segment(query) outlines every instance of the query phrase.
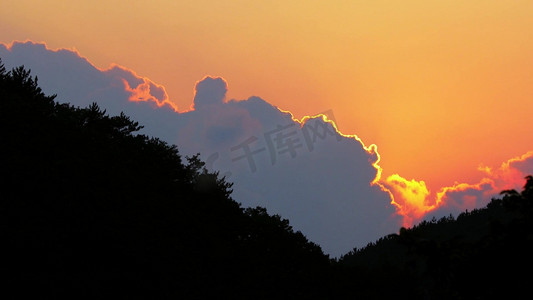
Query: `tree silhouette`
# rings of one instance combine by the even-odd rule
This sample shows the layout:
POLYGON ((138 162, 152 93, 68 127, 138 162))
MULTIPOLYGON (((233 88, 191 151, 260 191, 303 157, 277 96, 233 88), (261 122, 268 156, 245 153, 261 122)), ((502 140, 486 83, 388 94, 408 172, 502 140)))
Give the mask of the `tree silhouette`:
POLYGON ((533 176, 529 175, 525 177, 526 181, 526 185, 525 183, 522 193, 522 195, 526 198, 531 198, 533 195, 533 176))

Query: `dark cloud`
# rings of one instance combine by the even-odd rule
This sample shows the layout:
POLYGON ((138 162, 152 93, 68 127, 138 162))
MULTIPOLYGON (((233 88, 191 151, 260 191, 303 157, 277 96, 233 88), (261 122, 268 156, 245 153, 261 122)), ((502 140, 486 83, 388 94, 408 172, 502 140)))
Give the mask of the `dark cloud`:
POLYGON ((484 179, 477 184, 457 184, 451 187, 444 187, 437 196, 442 204, 425 216, 424 219, 439 218, 451 215, 456 217, 461 213, 467 211, 471 211, 474 209, 484 207, 488 204, 491 198, 497 194, 492 180, 488 179, 484 179))
MULTIPOLYGON (((84 106, 96 101, 111 114, 124 112, 145 126, 143 133, 157 136, 170 143, 176 144, 183 155, 199 153, 210 169, 219 171, 234 183, 234 198, 246 207, 261 206, 290 220, 294 228, 301 231, 311 240, 321 245, 326 253, 336 256, 343 254, 355 247, 360 247, 384 235, 397 231, 401 222, 389 194, 376 185, 371 184, 378 171, 373 164, 379 159, 374 148, 365 148, 358 138, 339 135, 331 122, 321 116, 298 121, 289 113, 280 110, 259 97, 251 97, 246 100, 225 100, 228 84, 221 78, 206 77, 195 85, 194 109, 179 114, 168 101, 164 88, 123 67, 114 66, 107 70, 98 69, 76 53, 68 50, 52 51, 40 44, 28 43, 16 44, 9 48, 0 44, 0 56, 8 67, 24 64, 42 79, 41 84, 45 92, 58 94, 58 101, 84 106)), ((308 112, 312 115, 319 112, 308 112)))
POLYGON ((484 207, 494 198, 501 198, 500 192, 504 190, 512 190, 521 191, 525 183, 525 176, 533 174, 533 150, 522 155, 510 159, 502 163, 499 167, 493 168, 485 166, 478 168, 485 173, 485 177, 476 184, 462 183, 458 183, 449 187, 443 187, 435 196, 435 209, 424 215, 422 219, 440 218, 448 215, 457 216, 461 213, 466 211, 484 207))
POLYGON ((197 83, 195 87, 194 106, 192 107, 196 110, 204 108, 207 106, 219 104, 223 103, 226 97, 227 88, 227 84, 225 80, 219 77, 215 78, 211 77, 206 77, 197 83))

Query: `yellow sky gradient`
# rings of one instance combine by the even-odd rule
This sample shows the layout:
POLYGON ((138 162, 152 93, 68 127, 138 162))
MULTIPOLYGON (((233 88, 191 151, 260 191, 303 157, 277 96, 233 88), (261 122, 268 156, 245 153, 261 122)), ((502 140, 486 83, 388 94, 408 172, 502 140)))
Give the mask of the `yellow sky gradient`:
POLYGON ((530 122, 533 109, 533 1, 506 0, 326 1, 115 1, 44 1, 6 0, 0 11, 0 42, 9 43, 14 40, 45 41, 50 48, 74 48, 98 67, 105 68, 112 63, 123 65, 164 86, 173 102, 182 110, 188 109, 192 100, 194 83, 206 75, 223 76, 229 83, 229 98, 244 99, 255 94, 300 118, 332 109, 340 131, 347 134, 356 134, 367 144, 377 144, 385 177, 397 172, 405 178, 425 181, 431 192, 455 182, 474 182, 483 176, 477 169, 479 165, 497 166, 504 161, 533 149, 533 133, 530 122))

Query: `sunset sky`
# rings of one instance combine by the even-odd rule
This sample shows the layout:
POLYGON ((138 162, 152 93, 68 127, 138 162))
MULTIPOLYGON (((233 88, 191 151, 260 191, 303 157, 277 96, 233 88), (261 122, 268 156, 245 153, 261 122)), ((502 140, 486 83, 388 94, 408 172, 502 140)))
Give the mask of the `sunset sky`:
POLYGON ((113 64, 124 66, 164 87, 171 101, 182 111, 190 110, 195 82, 207 75, 223 77, 229 84, 227 98, 244 99, 256 95, 299 118, 325 111, 333 112, 338 129, 345 134, 355 134, 367 145, 376 144, 380 155, 384 178, 397 174, 407 180, 424 181, 429 191, 435 195, 442 188, 461 183, 478 184, 485 174, 480 167, 499 168, 502 163, 533 150, 533 131, 530 126, 533 107, 533 0, 502 0, 312 1, 202 1, 44 1, 6 0, 0 11, 0 43, 28 40, 45 43, 51 49, 75 49, 98 68, 107 69, 113 64))

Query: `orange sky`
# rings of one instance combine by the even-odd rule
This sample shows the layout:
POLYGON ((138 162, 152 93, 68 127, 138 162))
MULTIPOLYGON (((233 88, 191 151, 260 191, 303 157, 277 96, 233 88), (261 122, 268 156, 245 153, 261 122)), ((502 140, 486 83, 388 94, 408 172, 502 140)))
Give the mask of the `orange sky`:
POLYGON ((533 1, 498 0, 316 1, 117 1, 33 1, 17 0, 4 2, 0 11, 0 42, 9 43, 14 40, 44 41, 51 48, 74 48, 98 67, 105 68, 114 63, 128 67, 164 86, 173 102, 182 110, 188 109, 192 100, 194 83, 208 74, 225 77, 230 86, 228 98, 244 99, 256 95, 300 117, 332 109, 340 131, 347 134, 356 134, 367 144, 377 144, 384 177, 397 173, 407 179, 424 180, 429 190, 434 193, 441 187, 453 185, 454 181, 476 183, 484 176, 477 168, 480 164, 497 167, 503 162, 533 149, 533 134, 530 123, 533 106, 533 1))

